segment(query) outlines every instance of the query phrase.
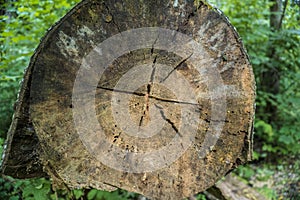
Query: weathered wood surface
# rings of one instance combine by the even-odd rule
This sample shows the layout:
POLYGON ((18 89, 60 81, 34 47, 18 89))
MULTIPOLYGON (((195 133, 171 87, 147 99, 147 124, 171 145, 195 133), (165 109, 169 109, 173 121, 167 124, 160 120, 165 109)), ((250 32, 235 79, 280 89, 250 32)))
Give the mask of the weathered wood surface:
POLYGON ((266 200, 266 198, 261 194, 253 188, 248 185, 241 180, 239 180, 237 176, 232 174, 228 174, 225 178, 217 183, 214 188, 209 189, 205 194, 209 194, 207 195, 212 197, 209 199, 222 199, 241 200, 266 200))
POLYGON ((252 70, 246 53, 236 31, 219 11, 203 3, 197 5, 191 1, 135 1, 131 0, 115 1, 105 1, 87 0, 81 2, 48 32, 33 56, 25 76, 10 133, 2 169, 3 173, 17 177, 42 176, 41 165, 58 186, 66 185, 71 188, 86 187, 109 190, 120 188, 143 194, 154 199, 180 199, 205 190, 210 187, 233 168, 250 160, 252 151, 252 127, 254 112, 255 86, 252 70), (164 29, 151 28, 136 37, 151 38, 139 49, 130 49, 131 41, 126 41, 126 31, 146 27, 159 27, 164 29), (104 59, 114 58, 120 48, 117 42, 111 53, 102 49, 104 41, 117 35, 122 38, 119 43, 125 43, 128 49, 106 66, 100 66, 104 59), (169 39, 167 30, 173 30, 175 41, 178 36, 184 35, 194 39, 191 43, 183 37, 184 42, 172 48, 163 47, 164 42, 169 39), (95 112, 97 124, 88 117, 95 112), (196 42, 200 48, 189 48, 196 42), (15 154, 30 156, 27 160, 15 154), (131 83, 139 87, 130 90, 131 83), (36 140, 21 140, 27 136, 36 140), (160 151, 166 145, 170 151, 160 151), (155 151, 159 152, 156 154, 141 154, 155 151), (98 71, 104 69, 101 77, 98 71), (121 152, 114 152, 117 147, 121 152), (79 75, 82 77, 77 85, 79 75), (112 158, 106 159, 109 154, 112 158), (84 105, 96 105, 91 107, 84 105))

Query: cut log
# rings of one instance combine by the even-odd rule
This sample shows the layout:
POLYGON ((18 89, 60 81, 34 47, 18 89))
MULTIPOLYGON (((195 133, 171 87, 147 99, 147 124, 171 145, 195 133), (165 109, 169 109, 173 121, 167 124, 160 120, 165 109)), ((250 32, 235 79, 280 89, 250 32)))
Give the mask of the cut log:
POLYGON ((209 189, 206 193, 206 194, 210 195, 216 199, 223 199, 242 200, 265 200, 267 199, 253 188, 248 185, 241 180, 239 180, 236 176, 232 174, 228 174, 225 178, 217 183, 215 187, 209 189))
POLYGON ((70 188, 92 187, 97 189, 112 190, 119 188, 142 194, 153 199, 181 199, 205 190, 235 167, 250 160, 252 151, 252 128, 254 112, 255 84, 252 69, 241 41, 235 29, 220 11, 202 2, 196 5, 193 1, 147 1, 119 0, 107 1, 85 0, 77 5, 46 34, 31 60, 25 75, 12 125, 8 134, 7 146, 1 173, 21 178, 44 175, 43 170, 50 176, 58 187, 64 185, 70 188), (21 139, 27 135, 35 140, 21 139), (26 144, 24 150, 21 143, 26 144))

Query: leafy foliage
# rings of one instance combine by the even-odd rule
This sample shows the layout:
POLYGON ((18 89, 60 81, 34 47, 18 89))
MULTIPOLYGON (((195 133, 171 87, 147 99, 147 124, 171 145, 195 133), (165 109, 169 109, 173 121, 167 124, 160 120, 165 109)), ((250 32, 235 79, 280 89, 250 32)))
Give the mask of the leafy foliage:
POLYGON ((79 200, 77 199, 98 200, 118 200, 137 199, 138 195, 134 193, 128 192, 124 190, 116 190, 112 192, 102 191, 94 189, 77 189, 70 191, 64 190, 52 191, 51 186, 51 182, 44 178, 36 179, 20 180, 16 180, 9 177, 5 177, 5 179, 0 179, 0 199, 19 200, 17 199, 34 200, 69 200, 74 199, 79 200))
MULTIPOLYGON (((29 182, 31 182, 30 184, 26 184, 22 191, 22 196, 23 198, 28 200, 43 199, 47 199, 48 195, 48 194, 50 191, 50 182, 46 181, 45 180, 45 179, 34 179, 29 182)), ((26 183, 25 181, 24 183, 26 183)))
POLYGON ((128 192, 122 191, 123 190, 118 190, 111 192, 100 191, 98 190, 93 189, 88 193, 87 198, 89 200, 103 200, 107 199, 116 200, 123 200, 132 199, 136 197, 136 194, 128 192))

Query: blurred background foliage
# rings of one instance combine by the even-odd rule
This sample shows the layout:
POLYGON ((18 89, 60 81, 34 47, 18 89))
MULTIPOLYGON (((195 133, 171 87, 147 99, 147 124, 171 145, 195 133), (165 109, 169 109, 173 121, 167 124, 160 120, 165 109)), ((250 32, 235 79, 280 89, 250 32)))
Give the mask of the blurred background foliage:
MULTIPOLYGON (((268 199, 300 199, 299 193, 300 161, 300 68, 300 0, 212 0, 208 1, 223 11, 237 29, 249 54, 256 78, 257 88, 255 131, 255 151, 253 163, 239 168, 234 172, 255 188, 257 181, 275 179, 273 185, 266 184, 258 189, 268 199)), ((13 106, 17 96, 20 81, 32 55, 40 40, 50 27, 69 11, 80 0, 0 0, 0 123, 0 146, 2 146, 6 137, 6 133, 10 125, 13 112, 13 106)), ((136 199, 139 195, 120 190, 111 193, 95 190, 53 191, 49 179, 18 180, 3 176, 0 180, 0 199, 79 199, 83 197, 87 199, 136 199)), ((206 199, 205 195, 200 194, 197 199, 206 199)), ((0 147, 0 153, 4 150, 0 147)))

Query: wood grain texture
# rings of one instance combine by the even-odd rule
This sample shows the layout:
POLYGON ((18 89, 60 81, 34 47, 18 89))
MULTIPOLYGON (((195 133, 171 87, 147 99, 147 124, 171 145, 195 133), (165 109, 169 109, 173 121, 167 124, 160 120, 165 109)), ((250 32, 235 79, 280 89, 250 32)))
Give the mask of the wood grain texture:
MULTIPOLYGON (((53 179, 58 187, 65 185, 71 188, 86 187, 108 190, 119 188, 143 194, 154 199, 181 199, 205 190, 210 187, 231 170, 237 166, 251 160, 252 146, 252 130, 254 111, 255 87, 252 69, 240 38, 225 16, 217 10, 203 3, 195 5, 193 1, 173 1, 150 1, 116 0, 108 1, 84 0, 73 9, 48 32, 33 56, 25 77, 20 96, 20 102, 24 102, 29 107, 28 116, 37 139, 32 146, 45 170, 53 179), (97 154, 93 154, 82 139, 82 134, 86 134, 90 143, 100 140, 96 127, 92 138, 93 124, 89 120, 81 119, 90 129, 85 131, 81 129, 80 133, 74 123, 74 108, 72 97, 75 82, 83 60, 90 52, 95 51, 95 47, 107 39, 125 31, 146 27, 158 27, 179 32, 190 37, 202 47, 199 57, 187 52, 185 58, 168 49, 155 49, 155 41, 151 41, 152 47, 128 51, 114 60, 104 71, 96 86, 95 99, 95 109, 91 108, 90 112, 95 112, 102 132, 109 143, 127 152, 138 153, 159 149, 169 144, 174 137, 186 137, 182 133, 180 127, 189 127, 189 121, 182 123, 182 105, 197 112, 199 123, 191 145, 173 162, 155 171, 134 172, 118 170, 104 164, 97 159, 97 154), (161 129, 151 137, 134 137, 128 134, 113 116, 128 112, 129 116, 124 116, 124 122, 131 120, 133 124, 142 129, 157 118, 151 115, 150 109, 156 109, 158 120, 157 126, 163 124, 161 129), (137 77, 126 78, 126 74, 137 66, 144 66, 151 64, 143 74, 149 75, 145 83, 133 91, 115 90, 123 76, 133 84, 137 77), (174 91, 161 83, 177 75, 179 80, 174 82, 174 88, 183 93, 180 76, 189 84, 189 89, 197 95, 193 103, 178 98, 174 91), (213 146, 206 146, 205 139, 208 133, 213 137, 217 129, 211 126, 219 123, 217 118, 212 117, 222 110, 222 106, 225 110, 225 116, 218 138, 213 146), (115 94, 129 98, 128 107, 120 107, 116 114, 111 100, 115 94), (223 84, 221 88, 211 88, 218 80, 210 74, 219 74, 223 84), (226 108, 221 105, 213 105, 222 97, 226 99, 226 108), (200 73, 195 63, 207 63, 201 68, 206 72, 200 73), (24 88, 30 92, 24 95, 24 88), (160 70, 160 75, 156 72, 152 69, 160 70), (218 91, 226 94, 219 96, 218 91)), ((18 128, 16 115, 9 136, 16 137, 18 128)), ((15 159, 7 156, 4 173, 16 175, 9 170, 8 163, 15 159)), ((81 88, 90 87, 90 80, 96 78, 89 75, 81 88)), ((17 116, 26 106, 19 102, 16 112, 17 116)), ((10 139, 10 146, 17 143, 10 139)), ((82 97, 88 96, 83 90, 82 97)), ((170 152, 169 157, 177 157, 170 152)), ((126 163, 126 158, 119 163, 126 163)), ((12 154, 7 150, 7 155, 12 154)), ((25 122, 24 127, 28 126, 25 122)))

